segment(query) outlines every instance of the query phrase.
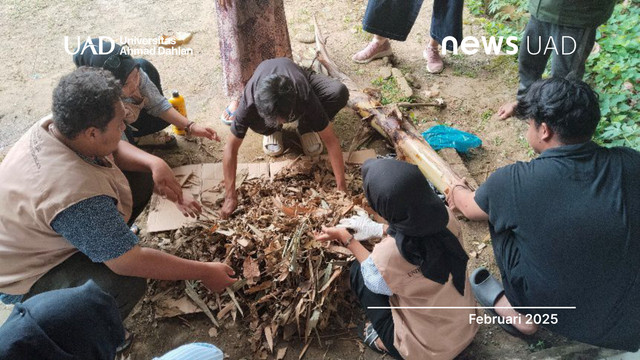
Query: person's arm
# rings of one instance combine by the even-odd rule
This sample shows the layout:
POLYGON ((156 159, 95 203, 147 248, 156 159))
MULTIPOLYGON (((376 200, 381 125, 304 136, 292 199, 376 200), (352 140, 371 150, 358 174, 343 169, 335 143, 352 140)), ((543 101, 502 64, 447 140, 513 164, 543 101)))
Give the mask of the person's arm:
POLYGON ((230 277, 236 273, 230 267, 222 263, 214 262, 202 262, 184 259, 161 251, 149 248, 144 248, 136 245, 130 250, 118 257, 104 262, 108 267, 117 274, 127 276, 131 276, 163 280, 201 280, 204 285, 213 292, 220 292, 237 280, 230 277))
MULTIPOLYGON (((159 114, 159 117, 175 126, 180 129, 186 129, 190 123, 190 121, 176 110, 172 107, 159 114)), ((210 140, 220 141, 218 134, 211 128, 202 126, 194 123, 189 129, 189 134, 193 136, 200 137, 204 137, 210 140)))
POLYGON ((237 207, 237 195, 235 187, 237 164, 237 157, 239 149, 242 143, 243 139, 231 134, 227 138, 227 142, 225 146, 223 157, 223 169, 225 188, 225 200, 221 210, 221 214, 222 218, 228 218, 237 207))
POLYGON ((126 171, 151 172, 154 183, 154 191, 162 196, 166 196, 170 200, 182 204, 183 198, 181 187, 170 168, 165 161, 138 148, 130 144, 126 141, 119 141, 118 149, 113 154, 116 165, 122 170, 126 171))
POLYGON ((489 215, 480 208, 474 199, 475 191, 471 190, 464 179, 461 181, 452 185, 447 195, 447 202, 452 210, 458 210, 468 219, 478 221, 489 220, 489 215))
POLYGON ((333 171, 335 177, 338 190, 347 191, 346 181, 345 178, 344 161, 339 140, 333 131, 332 124, 330 123, 324 129, 318 133, 326 146, 333 171))

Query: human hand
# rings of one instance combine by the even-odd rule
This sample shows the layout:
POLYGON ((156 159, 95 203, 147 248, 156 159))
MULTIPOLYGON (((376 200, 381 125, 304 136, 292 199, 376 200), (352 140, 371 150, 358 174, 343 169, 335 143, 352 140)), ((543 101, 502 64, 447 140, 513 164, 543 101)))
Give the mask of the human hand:
POLYGON ((197 124, 193 124, 191 127, 190 134, 197 137, 204 137, 210 140, 220 141, 220 139, 217 133, 211 128, 202 126, 197 124))
POLYGON ((228 8, 226 7, 231 7, 232 1, 233 0, 218 0, 219 5, 225 10, 228 8))
POLYGON ((341 191, 346 193, 347 191, 347 186, 345 181, 342 181, 337 183, 337 190, 341 191))
POLYGON ((183 216, 196 218, 202 212, 202 208, 198 201, 197 201, 190 195, 188 195, 183 197, 182 201, 176 202, 177 208, 182 212, 183 216))
POLYGON ((354 240, 363 241, 375 238, 381 238, 383 235, 383 224, 378 223, 370 219, 365 210, 358 210, 356 215, 352 216, 352 217, 340 220, 338 228, 352 229, 354 232, 354 240))
POLYGON ((174 175, 171 169, 164 160, 159 159, 155 161, 151 167, 152 176, 154 183, 154 192, 165 198, 177 203, 183 201, 183 196, 181 187, 174 175))
POLYGON ((330 228, 323 226, 321 232, 319 233, 316 232, 314 235, 315 240, 328 242, 333 240, 337 240, 340 244, 344 245, 352 236, 347 229, 338 227, 330 227, 330 228))
POLYGON ((453 183, 445 191, 446 200, 448 205, 451 210, 460 210, 456 206, 454 198, 454 193, 457 188, 462 188, 467 190, 472 191, 472 190, 468 183, 465 177, 460 179, 454 179, 453 183))
POLYGON ((230 196, 225 197, 225 201, 220 211, 220 214, 223 219, 225 219, 229 218, 232 213, 234 212, 237 207, 237 196, 235 193, 230 196))
POLYGON ((206 264, 209 269, 201 280, 203 285, 213 292, 222 292, 226 288, 234 283, 238 279, 230 277, 235 275, 235 271, 227 265, 219 262, 211 262, 206 264))

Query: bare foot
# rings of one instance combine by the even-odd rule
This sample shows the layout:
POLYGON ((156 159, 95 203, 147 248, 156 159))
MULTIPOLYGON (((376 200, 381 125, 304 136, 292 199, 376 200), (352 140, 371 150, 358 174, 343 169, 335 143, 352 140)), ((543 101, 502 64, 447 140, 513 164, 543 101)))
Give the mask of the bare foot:
POLYGON ((499 315, 505 318, 511 318, 511 323, 517 330, 526 335, 532 335, 537 332, 538 326, 534 324, 527 324, 525 316, 517 312, 515 309, 511 308, 512 305, 509 302, 504 293, 496 302, 494 306, 496 307, 495 312, 499 315), (499 307, 510 307, 506 309, 499 307))
POLYGON ((517 101, 512 102, 508 103, 502 105, 499 109, 498 113, 497 114, 501 120, 504 120, 514 115, 515 109, 517 105, 517 101))

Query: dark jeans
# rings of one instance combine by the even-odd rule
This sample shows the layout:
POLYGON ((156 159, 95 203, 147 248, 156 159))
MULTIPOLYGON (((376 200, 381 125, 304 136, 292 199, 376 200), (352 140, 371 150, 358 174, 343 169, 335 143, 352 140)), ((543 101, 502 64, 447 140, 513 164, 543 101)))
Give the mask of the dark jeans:
POLYGON ((549 58, 553 53, 551 65, 551 76, 556 77, 569 78, 581 80, 585 72, 585 63, 593 47, 595 41, 596 27, 580 28, 563 26, 541 21, 531 16, 522 38, 519 55, 519 70, 520 82, 517 96, 518 100, 522 99, 531 85, 542 77, 549 58), (544 51, 551 38, 558 53, 551 49, 544 51), (563 36, 565 45, 564 51, 571 54, 562 55, 563 36))
MULTIPOLYGON (((349 97, 349 92, 346 86, 340 81, 321 74, 310 72, 308 75, 309 82, 312 90, 318 98, 326 114, 331 121, 340 110, 347 104, 349 97)), ((298 126, 298 130, 301 135, 313 131, 309 124, 305 124, 301 122, 298 126)))
MULTIPOLYGON (((146 289, 146 279, 136 277, 122 276, 115 273, 102 263, 93 263, 84 253, 78 252, 49 271, 35 283, 24 297, 23 301, 35 295, 52 290, 76 287, 85 284, 88 280, 92 280, 104 291, 115 298, 122 319, 125 319, 145 293, 146 289)), ((153 180, 150 173, 134 172, 124 172, 131 188, 133 200, 133 211, 128 225, 131 225, 147 204, 153 191, 153 180)))
POLYGON ((0 359, 76 359, 113 360, 116 355, 116 348, 124 339, 125 330, 113 297, 104 292, 93 282, 88 282, 82 286, 50 291, 34 296, 23 302, 16 304, 10 316, 0 329, 0 359))
MULTIPOLYGON (((377 35, 386 37, 394 40, 405 41, 412 28, 419 13, 423 0, 369 0, 363 20, 363 30, 377 35)), ((462 39, 462 26, 463 0, 434 0, 430 33, 431 37, 440 43, 446 36, 453 36, 460 43, 462 39)), ((453 44, 449 43, 451 47, 451 51, 453 44)))
MULTIPOLYGON (((158 117, 150 115, 145 109, 142 109, 137 120, 131 124, 131 126, 126 128, 125 133, 129 142, 134 143, 134 137, 139 137, 155 133, 169 126, 170 124, 164 120, 158 117), (132 127, 138 130, 133 130, 131 127, 132 127)), ((147 74, 152 83, 156 85, 160 93, 164 95, 162 91, 160 76, 156 68, 148 61, 144 59, 134 59, 139 64, 141 69, 147 74)))
POLYGON ((360 266, 359 261, 354 261, 350 270, 350 280, 351 288, 358 298, 365 312, 366 316, 371 322, 378 335, 391 356, 397 359, 402 359, 402 357, 398 352, 394 345, 394 326, 391 309, 368 309, 368 307, 373 307, 382 306, 386 307, 390 306, 388 296, 374 293, 369 290, 365 285, 360 266))
POLYGON ((115 273, 111 270, 103 263, 94 263, 87 256, 80 252, 77 252, 69 258, 49 271, 35 283, 27 294, 25 294, 22 301, 25 301, 35 295, 54 290, 81 286, 89 280, 93 280, 102 290, 110 295, 115 299, 120 315, 123 320, 127 317, 135 306, 145 293, 147 284, 145 278, 122 276, 115 273))

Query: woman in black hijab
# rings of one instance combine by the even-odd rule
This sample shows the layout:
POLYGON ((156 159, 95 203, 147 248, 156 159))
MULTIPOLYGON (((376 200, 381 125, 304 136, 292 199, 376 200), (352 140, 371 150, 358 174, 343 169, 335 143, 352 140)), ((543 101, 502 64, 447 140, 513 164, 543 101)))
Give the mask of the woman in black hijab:
POLYGON ((336 240, 351 250, 357 260, 351 268, 351 285, 361 303, 370 322, 363 330, 364 341, 375 350, 383 350, 396 358, 415 359, 449 359, 458 355, 472 340, 477 330, 477 324, 469 322, 469 317, 476 312, 472 309, 441 309, 437 307, 472 307, 476 305, 466 277, 466 266, 468 257, 459 240, 459 224, 431 188, 417 166, 395 160, 382 159, 365 161, 362 170, 365 195, 372 209, 388 222, 387 235, 370 253, 358 242, 373 237, 382 237, 386 227, 377 224, 361 214, 342 221, 338 227, 330 228, 323 227, 322 232, 316 237, 320 240, 336 240), (429 309, 409 309, 400 307, 429 307, 429 309), (386 307, 386 309, 371 309, 371 307, 386 307))
POLYGON ((158 71, 149 61, 142 59, 136 59, 127 54, 127 49, 119 45, 95 38, 81 44, 74 55, 73 60, 77 67, 83 66, 98 67, 108 70, 118 79, 123 87, 123 100, 126 110, 125 121, 128 125, 125 133, 129 142, 142 146, 171 147, 177 144, 175 137, 160 131, 172 124, 179 129, 186 130, 187 134, 219 141, 219 137, 213 129, 201 126, 189 120, 173 108, 163 94, 158 71))

